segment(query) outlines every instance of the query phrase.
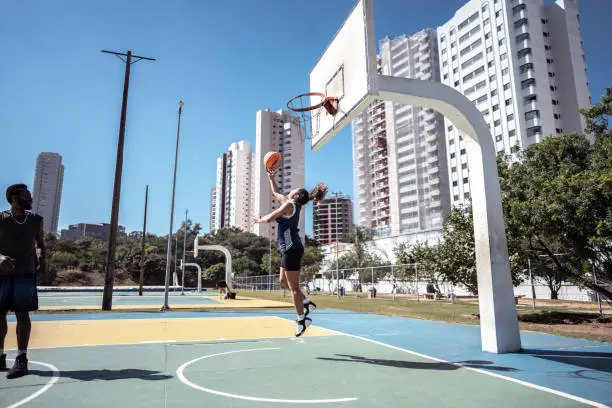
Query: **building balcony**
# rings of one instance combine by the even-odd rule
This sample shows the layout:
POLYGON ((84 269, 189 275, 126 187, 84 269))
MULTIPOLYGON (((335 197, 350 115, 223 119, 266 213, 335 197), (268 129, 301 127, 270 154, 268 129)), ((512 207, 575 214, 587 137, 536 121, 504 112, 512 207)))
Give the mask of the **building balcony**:
POLYGON ((528 128, 534 127, 537 126, 541 126, 542 122, 540 118, 538 117, 534 117, 525 121, 525 127, 528 128))
POLYGON ((529 97, 536 94, 536 89, 535 85, 530 85, 522 89, 522 96, 525 97, 529 97))
POLYGON ((533 69, 529 69, 519 75, 520 81, 524 81, 523 80, 535 78, 535 70, 533 69))
POLYGON ((526 19, 528 18, 528 14, 526 9, 524 8, 517 12, 513 12, 513 19, 516 21, 522 19, 526 19))
POLYGON ((519 58, 518 60, 519 64, 519 66, 528 63, 533 63, 534 61, 533 55, 532 54, 528 54, 524 56, 519 58))
POLYGON ((525 112, 528 112, 534 110, 538 110, 538 105, 536 101, 530 101, 525 103, 524 102, 523 108, 525 112))
POLYGON ((529 33, 529 27, 528 23, 524 23, 519 26, 520 27, 515 27, 514 33, 517 35, 529 33))
POLYGON ((528 39, 525 39, 516 43, 516 49, 520 51, 521 50, 528 48, 531 48, 532 44, 531 40, 527 38, 528 39))

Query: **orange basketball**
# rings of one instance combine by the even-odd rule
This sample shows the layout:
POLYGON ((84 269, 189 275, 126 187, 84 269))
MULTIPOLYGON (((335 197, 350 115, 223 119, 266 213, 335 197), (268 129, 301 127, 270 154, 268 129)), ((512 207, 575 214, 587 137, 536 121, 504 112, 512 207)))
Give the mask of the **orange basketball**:
POLYGON ((282 157, 279 152, 272 151, 265 154, 263 162, 267 170, 279 169, 282 159, 282 157))

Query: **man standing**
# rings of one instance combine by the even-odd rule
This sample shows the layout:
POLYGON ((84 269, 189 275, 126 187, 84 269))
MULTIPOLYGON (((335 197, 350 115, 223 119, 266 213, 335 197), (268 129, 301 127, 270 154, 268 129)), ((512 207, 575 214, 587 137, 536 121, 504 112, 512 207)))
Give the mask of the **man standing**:
POLYGON ((13 366, 6 376, 10 379, 20 377, 28 374, 27 358, 26 354, 30 336, 31 328, 29 312, 38 309, 38 299, 36 283, 36 275, 37 269, 43 273, 46 269, 43 224, 43 218, 30 212, 32 205, 32 195, 25 184, 16 184, 9 187, 6 191, 6 198, 11 206, 11 210, 0 212, 0 370, 7 370, 4 342, 8 330, 7 315, 9 311, 15 312, 17 322, 16 331, 18 347, 18 353, 13 366), (38 260, 37 247, 41 252, 38 260))

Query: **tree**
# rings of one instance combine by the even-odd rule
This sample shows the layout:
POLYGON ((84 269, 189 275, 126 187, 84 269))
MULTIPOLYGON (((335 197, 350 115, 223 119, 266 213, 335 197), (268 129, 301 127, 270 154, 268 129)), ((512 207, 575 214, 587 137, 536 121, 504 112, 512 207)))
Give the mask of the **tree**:
POLYGON ((217 282, 225 278, 225 263, 217 263, 204 270, 203 274, 205 279, 210 280, 217 282))
POLYGON ((321 269, 323 261, 323 255, 318 245, 316 246, 308 246, 307 244, 304 254, 302 262, 301 279, 306 282, 310 282, 314 279, 315 275, 319 273, 321 269))
POLYGON ((369 255, 370 245, 374 237, 374 231, 368 228, 356 225, 354 225, 352 232, 341 237, 340 241, 353 244, 352 251, 354 255, 356 263, 356 267, 369 266, 364 264, 369 255))
MULTIPOLYGON (((281 256, 280 252, 276 246, 272 246, 272 253, 271 274, 275 274, 279 273, 281 264, 281 256)), ((263 274, 268 274, 270 267, 270 258, 269 253, 265 253, 262 257, 260 267, 261 271, 266 272, 263 274)))
POLYGON ((609 88, 602 102, 583 112, 587 121, 588 130, 593 131, 594 141, 592 145, 585 135, 571 134, 546 137, 541 143, 530 146, 519 154, 520 162, 514 163, 507 156, 500 160, 499 170, 503 204, 510 247, 521 254, 523 267, 527 258, 536 259, 544 255, 554 266, 539 269, 552 285, 557 280, 570 281, 595 291, 612 302, 612 292, 601 285, 596 284, 591 273, 593 269, 604 272, 597 277, 601 280, 612 281, 612 249, 610 245, 612 232, 612 131, 607 129, 608 123, 607 118, 612 110, 612 92, 609 88))

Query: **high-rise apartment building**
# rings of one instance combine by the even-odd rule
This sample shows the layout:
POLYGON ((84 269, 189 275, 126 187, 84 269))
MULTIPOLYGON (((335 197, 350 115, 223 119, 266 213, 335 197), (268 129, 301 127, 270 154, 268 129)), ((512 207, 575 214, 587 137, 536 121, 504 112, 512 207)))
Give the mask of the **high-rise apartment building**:
POLYGON ((210 195, 209 224, 209 232, 212 232, 211 233, 215 231, 216 217, 216 187, 212 187, 210 191, 210 195))
MULTIPOLYGON (((580 31, 578 7, 576 0, 557 0, 553 3, 542 0, 471 0, 457 11, 452 19, 437 29, 442 83, 453 87, 473 101, 490 127, 497 152, 513 153, 532 144, 537 143, 550 134, 556 135, 569 132, 584 132, 585 124, 578 110, 590 106, 590 95, 580 31)), ((464 138, 449 120, 445 120, 450 171, 452 203, 463 203, 470 194, 469 169, 464 138)))
POLYGON ((319 244, 323 245, 338 242, 343 236, 352 232, 353 222, 353 207, 351 199, 346 197, 329 198, 313 203, 313 237, 319 244))
MULTIPOLYGON (((389 102, 377 101, 353 121, 353 150, 355 166, 354 178, 358 201, 359 224, 374 229, 379 236, 411 234, 441 229, 445 217, 450 210, 446 148, 442 116, 434 110, 389 102)), ((405 35, 394 38, 386 38, 379 43, 378 70, 380 74, 434 81, 439 81, 439 71, 436 32, 431 30, 424 30, 413 35, 405 35)))
POLYGON ((56 153, 43 152, 39 154, 37 159, 33 192, 33 211, 43 217, 44 231, 47 233, 58 233, 59 214, 63 185, 64 167, 62 163, 62 157, 56 153))
MULTIPOLYGON (((276 174, 276 182, 282 194, 288 194, 292 189, 304 187, 305 183, 304 167, 305 143, 299 117, 286 110, 281 110, 274 112, 267 109, 256 112, 256 149, 254 162, 253 211, 255 217, 265 215, 280 207, 279 202, 272 197, 271 190, 267 174, 263 164, 263 158, 268 151, 278 151, 283 157, 282 164, 276 174)), ((254 225, 253 232, 260 236, 274 239, 276 232, 276 223, 254 225)), ((305 233, 304 228, 305 222, 303 213, 300 219, 300 234, 303 241, 305 233)))
POLYGON ((216 186, 211 193, 211 219, 212 229, 215 230, 226 227, 237 227, 244 231, 251 231, 252 219, 251 201, 252 169, 253 152, 250 144, 247 140, 231 144, 227 152, 222 154, 217 160, 217 177, 216 186))

